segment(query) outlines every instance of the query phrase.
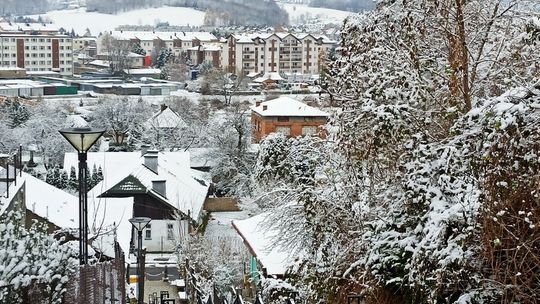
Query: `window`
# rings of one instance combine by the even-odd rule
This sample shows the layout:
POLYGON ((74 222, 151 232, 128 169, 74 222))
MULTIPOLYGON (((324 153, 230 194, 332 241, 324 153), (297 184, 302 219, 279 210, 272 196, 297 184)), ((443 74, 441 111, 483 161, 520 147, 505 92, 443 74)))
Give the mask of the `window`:
POLYGON ((152 239, 151 230, 151 224, 147 224, 146 228, 145 229, 145 240, 150 240, 152 239))
POLYGON ((277 119, 278 122, 287 122, 289 121, 289 117, 278 116, 277 119))
POLYGON ((283 134, 287 136, 290 136, 291 131, 290 127, 286 126, 277 126, 276 128, 276 132, 283 134))
POLYGON ((169 240, 173 240, 174 238, 173 229, 173 225, 172 223, 168 223, 167 226, 167 239, 169 240))
POLYGON ((317 127, 315 126, 303 126, 302 129, 302 135, 312 135, 317 134, 317 127))

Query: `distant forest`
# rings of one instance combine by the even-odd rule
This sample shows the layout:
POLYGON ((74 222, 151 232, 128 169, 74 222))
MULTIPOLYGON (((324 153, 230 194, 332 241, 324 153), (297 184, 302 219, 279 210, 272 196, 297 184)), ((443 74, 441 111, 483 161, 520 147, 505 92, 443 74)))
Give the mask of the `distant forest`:
POLYGON ((354 12, 358 12, 367 10, 371 10, 375 8, 374 0, 311 0, 309 6, 316 7, 321 7, 334 9, 354 12))
POLYGON ((47 0, 0 0, 0 15, 6 16, 7 15, 13 15, 36 14, 44 13, 49 9, 49 4, 47 0))
POLYGON ((113 14, 141 8, 154 7, 159 7, 165 5, 183 7, 189 7, 208 12, 210 17, 206 20, 213 25, 236 25, 240 24, 251 25, 268 25, 272 26, 288 24, 288 16, 286 12, 278 7, 274 1, 270 0, 87 0, 87 10, 113 14))

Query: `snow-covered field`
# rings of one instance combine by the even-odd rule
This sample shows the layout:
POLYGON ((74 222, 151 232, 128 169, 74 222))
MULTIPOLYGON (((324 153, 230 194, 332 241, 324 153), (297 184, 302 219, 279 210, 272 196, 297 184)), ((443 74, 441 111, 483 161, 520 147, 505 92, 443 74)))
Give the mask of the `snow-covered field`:
MULTIPOLYGON (((72 10, 63 10, 51 11, 46 14, 40 16, 48 18, 58 27, 62 27, 69 31, 73 28, 77 34, 83 34, 88 27, 92 34, 96 35, 101 32, 113 30, 116 26, 129 24, 132 25, 155 25, 159 22, 169 22, 170 25, 177 25, 181 26, 185 25, 198 26, 203 24, 205 13, 191 8, 177 7, 162 7, 158 8, 152 8, 136 10, 122 13, 116 15, 106 14, 95 12, 86 12, 84 8, 72 10)), ((37 15, 31 17, 37 18, 37 15)))
POLYGON ((341 24, 345 18, 353 13, 345 11, 324 8, 320 8, 308 7, 307 5, 286 3, 282 3, 278 5, 280 5, 289 15, 291 25, 303 25, 303 22, 307 19, 318 18, 325 21, 327 23, 334 23, 341 24))

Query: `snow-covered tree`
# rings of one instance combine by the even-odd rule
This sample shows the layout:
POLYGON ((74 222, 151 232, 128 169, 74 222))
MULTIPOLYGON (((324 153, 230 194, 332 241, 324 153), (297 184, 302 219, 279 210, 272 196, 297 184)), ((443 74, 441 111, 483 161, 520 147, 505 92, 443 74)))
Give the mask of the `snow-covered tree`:
POLYGON ((258 172, 265 177, 263 185, 274 186, 259 201, 270 205, 276 215, 271 222, 279 228, 283 238, 277 241, 302 250, 301 260, 293 269, 293 280, 310 303, 343 302, 349 292, 362 293, 368 303, 465 303, 512 302, 533 303, 538 292, 538 243, 537 214, 532 207, 538 203, 537 190, 538 111, 535 105, 538 99, 538 37, 538 18, 523 7, 524 1, 397 1, 381 1, 375 11, 349 18, 342 29, 341 54, 331 70, 328 90, 342 107, 333 124, 337 132, 334 145, 329 141, 314 148, 312 142, 305 142, 292 149, 293 145, 274 139, 276 146, 261 145, 258 172), (301 170, 295 170, 294 151, 302 151, 301 170), (297 174, 296 183, 285 177, 297 174), (527 88, 510 91, 515 86, 527 88))
POLYGON ((214 122, 210 128, 212 150, 209 154, 216 164, 212 169, 211 174, 217 182, 217 188, 226 193, 242 196, 250 193, 252 169, 255 161, 255 155, 254 151, 250 151, 251 135, 251 125, 249 121, 248 110, 249 109, 247 104, 236 102, 225 108, 223 113, 215 115, 214 122))
POLYGON ((73 190, 77 190, 78 188, 78 179, 75 167, 73 166, 71 166, 70 171, 68 182, 68 188, 73 190))
POLYGON ((28 120, 30 116, 30 112, 24 104, 21 104, 18 98, 9 98, 0 108, 2 114, 0 114, 2 119, 6 120, 9 127, 11 128, 15 128, 19 126, 28 120))
POLYGON ((10 212, 0 223, 0 262, 0 281, 9 287, 0 289, 0 302, 5 303, 22 303, 28 287, 32 284, 43 284, 43 293, 48 296, 48 303, 62 303, 62 296, 65 292, 64 286, 68 280, 68 276, 77 270, 77 254, 72 246, 68 243, 64 243, 63 239, 58 240, 52 235, 47 234, 45 227, 35 221, 29 229, 24 228, 24 220, 21 214, 16 212, 10 212))
POLYGON ((98 101, 98 104, 92 114, 92 125, 96 127, 105 128, 113 138, 115 144, 122 144, 127 137, 132 142, 136 142, 141 139, 145 123, 151 116, 151 108, 149 104, 143 101, 133 101, 126 98, 119 99, 117 98, 103 98, 98 101))

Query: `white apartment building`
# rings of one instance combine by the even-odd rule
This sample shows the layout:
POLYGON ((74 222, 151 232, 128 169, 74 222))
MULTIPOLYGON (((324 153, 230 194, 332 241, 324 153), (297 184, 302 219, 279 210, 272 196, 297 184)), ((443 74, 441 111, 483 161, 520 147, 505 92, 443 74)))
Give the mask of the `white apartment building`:
POLYGON ((324 36, 308 34, 304 33, 300 34, 286 33, 260 33, 256 34, 240 35, 233 34, 228 37, 223 51, 222 60, 222 66, 232 73, 242 73, 246 74, 257 73, 279 72, 293 74, 318 74, 321 70, 323 66, 322 60, 330 51, 335 46, 336 42, 331 40, 324 36))
POLYGON ((46 26, 40 25, 33 27, 26 23, 20 27, 13 23, 0 23, 0 67, 14 67, 23 68, 29 71, 53 71, 68 76, 73 74, 73 43, 72 38, 64 35, 60 35, 53 29, 50 26, 40 33, 39 29, 46 26))
POLYGON ((138 43, 145 51, 147 56, 150 56, 154 50, 158 50, 164 47, 172 50, 173 54, 178 57, 179 56, 190 48, 198 46, 204 43, 216 43, 220 41, 212 34, 208 32, 169 32, 135 31, 113 31, 109 33, 114 38, 121 41, 128 41, 138 43))

